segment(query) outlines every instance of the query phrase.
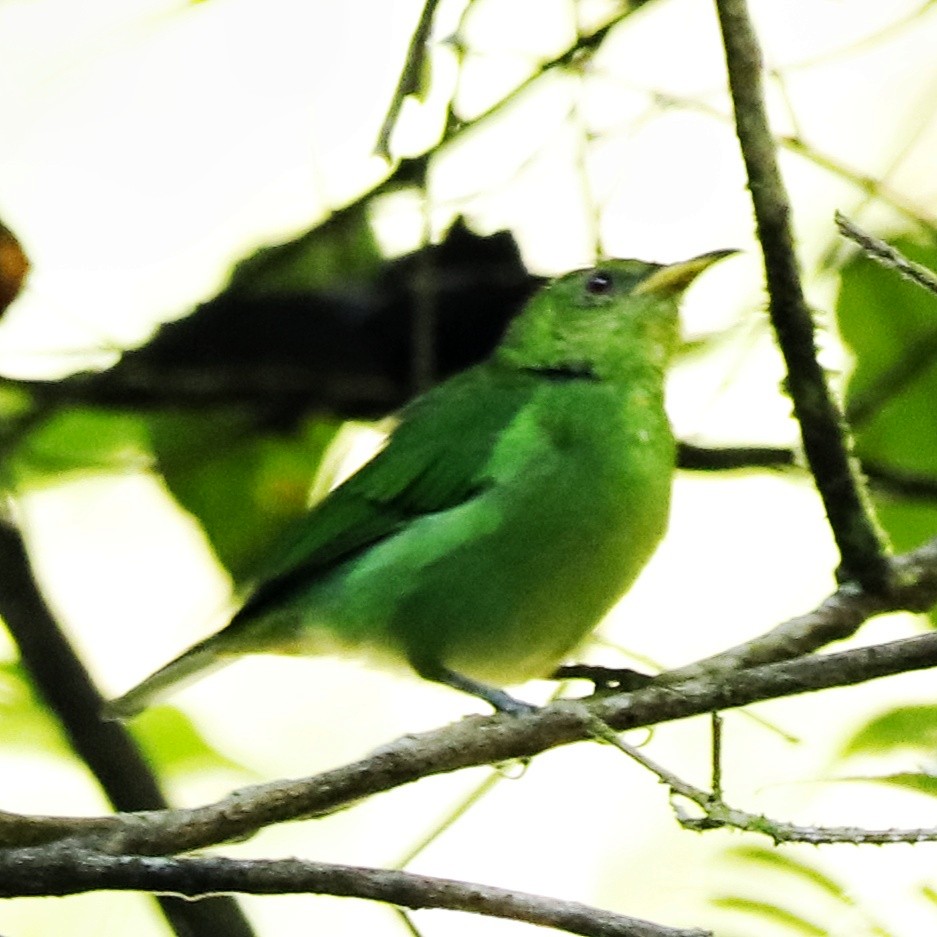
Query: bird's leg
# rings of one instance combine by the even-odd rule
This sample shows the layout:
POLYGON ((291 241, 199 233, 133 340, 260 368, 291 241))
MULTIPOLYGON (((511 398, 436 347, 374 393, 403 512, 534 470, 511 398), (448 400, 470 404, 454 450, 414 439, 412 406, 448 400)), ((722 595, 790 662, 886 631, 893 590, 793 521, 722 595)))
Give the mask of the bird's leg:
POLYGON ((538 711, 539 707, 515 698, 504 691, 451 670, 437 663, 417 662, 413 661, 412 665, 418 674, 425 679, 445 685, 485 701, 497 711, 514 715, 523 715, 538 711))
POLYGON ((585 664, 571 664, 558 667, 551 676, 554 680, 583 679, 592 682, 596 693, 613 691, 626 692, 639 689, 651 683, 654 678, 650 675, 628 668, 614 668, 585 664))

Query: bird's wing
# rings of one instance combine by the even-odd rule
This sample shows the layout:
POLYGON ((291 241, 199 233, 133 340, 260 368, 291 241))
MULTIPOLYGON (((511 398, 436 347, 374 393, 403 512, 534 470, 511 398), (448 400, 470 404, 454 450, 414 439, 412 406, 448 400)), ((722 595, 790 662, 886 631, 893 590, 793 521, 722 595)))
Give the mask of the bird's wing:
POLYGON ((302 518, 287 537, 260 584, 236 618, 252 617, 319 573, 400 529, 404 524, 420 516, 450 509, 476 495, 490 483, 486 470, 498 438, 533 394, 532 382, 514 372, 503 372, 485 363, 458 376, 420 398, 404 412, 403 419, 382 451, 302 518))

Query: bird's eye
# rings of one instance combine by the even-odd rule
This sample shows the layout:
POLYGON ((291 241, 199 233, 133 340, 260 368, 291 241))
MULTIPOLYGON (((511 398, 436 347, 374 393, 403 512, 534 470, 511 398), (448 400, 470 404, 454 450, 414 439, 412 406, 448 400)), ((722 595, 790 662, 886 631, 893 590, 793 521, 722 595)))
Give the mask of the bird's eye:
POLYGON ((613 285, 613 277, 609 272, 602 270, 596 270, 590 275, 585 284, 585 288, 588 293, 595 296, 605 295, 611 292, 613 285))

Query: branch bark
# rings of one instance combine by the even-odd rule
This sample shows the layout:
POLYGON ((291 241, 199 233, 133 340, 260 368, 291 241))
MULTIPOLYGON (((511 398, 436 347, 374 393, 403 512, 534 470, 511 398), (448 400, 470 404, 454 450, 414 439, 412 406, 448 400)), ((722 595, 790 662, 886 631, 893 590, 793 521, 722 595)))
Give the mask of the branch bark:
POLYGON ((887 591, 891 583, 891 572, 881 536, 876 525, 849 452, 848 434, 817 359, 814 337, 814 324, 802 291, 790 223, 791 207, 778 167, 776 149, 765 110, 762 82, 762 53, 744 0, 716 0, 722 35, 739 142, 747 171, 770 299, 769 312, 787 368, 787 384, 802 435, 805 454, 825 508, 841 557, 841 579, 853 578, 870 592, 887 591))
POLYGON ((471 767, 528 758, 555 747, 596 737, 593 728, 596 717, 618 732, 807 692, 860 683, 885 676, 937 666, 937 634, 932 633, 886 644, 820 656, 793 656, 854 633, 862 621, 875 614, 901 609, 921 610, 937 603, 937 539, 897 560, 899 584, 890 600, 846 585, 810 613, 790 620, 750 643, 658 677, 652 685, 632 693, 557 702, 529 716, 472 717, 442 729, 402 738, 358 761, 309 778, 258 785, 241 790, 216 803, 195 808, 132 813, 109 817, 71 819, 0 814, 0 846, 48 843, 70 838, 111 854, 164 855, 180 853, 247 836, 270 824, 334 812, 366 797, 428 777, 471 767))
MULTIPOLYGON (((0 615, 18 647, 23 665, 37 690, 63 728, 75 753, 88 765, 112 805, 120 811, 168 809, 157 782, 131 735, 122 725, 102 722, 99 715, 103 699, 56 621, 35 582, 22 538, 13 527, 0 522, 0 615)), ((220 932, 233 937, 253 937, 253 931, 232 897, 216 897, 197 906, 171 897, 159 897, 160 909, 175 933, 183 937, 209 937, 220 932)))
POLYGON ((223 890, 266 895, 309 893, 369 899, 411 909, 439 908, 527 922, 589 937, 707 937, 707 932, 695 929, 675 929, 581 904, 506 889, 398 871, 335 865, 299 860, 237 860, 221 857, 178 858, 172 859, 137 856, 115 856, 71 848, 61 845, 50 862, 49 850, 27 849, 0 854, 0 895, 67 895, 102 889, 170 892, 192 898, 223 890))

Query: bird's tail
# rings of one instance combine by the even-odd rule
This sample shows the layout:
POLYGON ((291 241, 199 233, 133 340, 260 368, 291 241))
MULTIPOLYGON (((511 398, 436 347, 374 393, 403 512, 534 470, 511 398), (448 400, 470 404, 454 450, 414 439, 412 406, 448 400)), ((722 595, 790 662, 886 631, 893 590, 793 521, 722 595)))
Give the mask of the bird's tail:
POLYGON ((121 696, 106 702, 101 713, 103 719, 110 721, 124 721, 140 713, 165 692, 172 688, 177 688, 197 676, 202 676, 229 663, 234 658, 221 652, 217 635, 213 635, 195 645, 121 696))

